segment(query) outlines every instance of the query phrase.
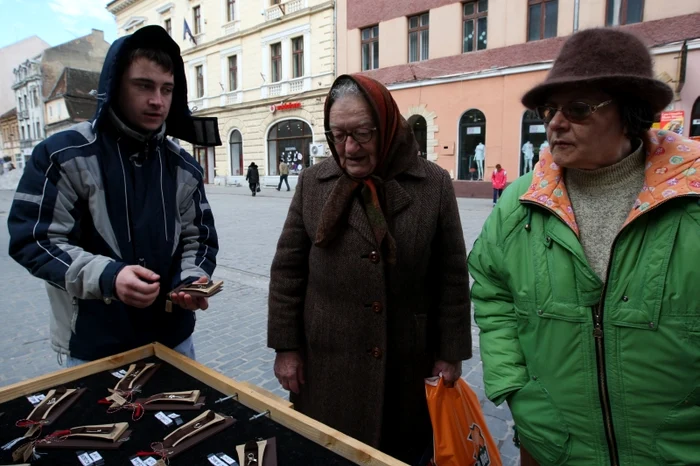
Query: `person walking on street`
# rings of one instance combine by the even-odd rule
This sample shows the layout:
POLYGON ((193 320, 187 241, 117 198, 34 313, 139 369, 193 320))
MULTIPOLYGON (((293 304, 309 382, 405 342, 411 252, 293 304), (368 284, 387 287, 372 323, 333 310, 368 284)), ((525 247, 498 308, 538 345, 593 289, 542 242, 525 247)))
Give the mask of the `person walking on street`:
POLYGON ((500 164, 497 164, 491 178, 493 190, 493 205, 495 206, 498 200, 502 194, 507 182, 507 172, 502 168, 500 164))
POLYGON ((285 183, 287 187, 287 191, 290 191, 290 188, 288 182, 289 169, 287 164, 286 164, 284 160, 282 160, 279 165, 280 180, 278 185, 277 190, 280 191, 283 181, 285 183))
POLYGON ((248 168, 246 179, 248 181, 250 190, 255 198, 257 192, 259 188, 260 177, 259 176, 258 166, 252 161, 248 168))
POLYGON ((195 309, 208 309, 207 299, 169 292, 181 284, 206 283, 214 272, 219 245, 213 216, 205 195, 202 169, 191 155, 166 137, 180 138, 199 146, 221 145, 216 118, 193 118, 187 104, 185 70, 178 46, 161 26, 147 26, 112 43, 100 76, 97 111, 93 120, 80 123, 45 140, 35 147, 21 178, 8 219, 11 257, 46 283, 51 309, 51 346, 70 367, 158 341, 193 359, 195 355, 192 334, 195 324, 195 309), (172 312, 166 312, 166 299, 172 300, 172 312))
POLYGON ((700 143, 671 132, 650 129, 656 115, 673 101, 674 90, 655 78, 652 56, 640 39, 618 29, 589 29, 573 34, 565 43, 546 80, 526 93, 521 101, 544 121, 550 146, 542 152, 533 171, 519 178, 507 189, 486 222, 469 256, 469 269, 474 279, 472 294, 480 335, 486 396, 497 405, 508 401, 519 437, 524 465, 700 465, 700 458, 700 266, 700 143))

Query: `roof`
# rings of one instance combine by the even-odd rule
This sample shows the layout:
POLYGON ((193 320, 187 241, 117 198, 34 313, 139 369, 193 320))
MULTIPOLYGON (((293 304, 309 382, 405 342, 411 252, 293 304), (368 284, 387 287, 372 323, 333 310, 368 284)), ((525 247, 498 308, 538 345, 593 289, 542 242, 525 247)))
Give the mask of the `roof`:
POLYGON ((71 120, 78 122, 79 121, 85 121, 91 119, 95 113, 97 105, 97 99, 87 99, 68 97, 66 100, 66 106, 71 120))
POLYGON ((16 107, 0 115, 0 119, 4 119, 14 117, 16 117, 17 113, 17 111, 16 107))
MULTIPOLYGON (((568 37, 558 37, 504 47, 479 51, 374 70, 363 73, 387 85, 425 80, 445 76, 471 73, 499 68, 507 68, 553 61, 568 37)), ((637 34, 650 48, 681 41, 700 38, 700 13, 624 26, 620 29, 637 34)))
POLYGON ((63 96, 79 97, 89 99, 96 99, 89 92, 97 90, 99 81, 100 73, 96 72, 73 68, 64 68, 63 72, 56 83, 47 100, 50 101, 63 96))

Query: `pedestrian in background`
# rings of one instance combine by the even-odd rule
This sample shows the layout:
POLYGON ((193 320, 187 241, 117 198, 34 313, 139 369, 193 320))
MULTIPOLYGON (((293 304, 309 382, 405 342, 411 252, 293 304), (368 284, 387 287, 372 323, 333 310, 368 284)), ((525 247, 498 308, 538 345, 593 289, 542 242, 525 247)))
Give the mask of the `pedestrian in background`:
POLYGON ((502 168, 500 164, 497 164, 491 178, 493 190, 493 205, 495 206, 498 200, 502 194, 507 182, 507 172, 502 168))
POLYGON ((419 148, 411 129, 388 90, 378 82, 359 74, 337 78, 326 100, 324 126, 333 157, 301 172, 271 269, 268 328, 268 346, 276 350, 275 374, 298 411, 413 465, 427 449, 433 436, 427 406, 424 378, 440 374, 448 384, 460 378, 462 361, 471 357, 470 311, 465 247, 457 203, 449 174, 437 165, 418 156, 419 148))
POLYGON ((534 170, 512 183, 487 220, 469 258, 476 321, 479 326, 486 395, 497 405, 508 401, 520 441, 523 464, 587 466, 592 465, 700 465, 700 292, 700 144, 668 131, 650 130, 654 117, 673 100, 674 90, 654 78, 653 60, 641 40, 617 29, 589 29, 572 35, 564 45, 546 80, 525 94, 522 102, 545 122, 550 148, 543 152, 534 170))
POLYGON ((291 191, 288 182, 289 168, 285 161, 283 160, 282 160, 279 165, 280 180, 278 185, 277 190, 280 191, 283 181, 285 183, 287 187, 287 191, 291 191))
POLYGON ((246 179, 249 183, 249 187, 252 193, 252 196, 256 196, 256 194, 259 190, 259 183, 260 179, 259 175, 258 166, 252 161, 248 168, 247 174, 246 175, 246 179))

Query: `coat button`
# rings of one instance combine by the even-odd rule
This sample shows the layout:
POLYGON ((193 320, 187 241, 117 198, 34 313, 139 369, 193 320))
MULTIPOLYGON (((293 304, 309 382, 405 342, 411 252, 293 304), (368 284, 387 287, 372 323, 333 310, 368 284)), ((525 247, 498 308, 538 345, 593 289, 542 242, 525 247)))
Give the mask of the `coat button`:
POLYGON ((380 262, 380 257, 378 252, 377 251, 373 251, 369 253, 369 258, 372 263, 376 264, 380 262))
POLYGON ((372 305, 372 310, 373 312, 378 314, 382 312, 383 307, 381 303, 379 302, 374 302, 372 305))
POLYGON ((622 301, 624 302, 628 302, 629 300, 628 295, 627 297, 626 295, 622 297, 622 301))
POLYGON ((382 352, 380 348, 376 347, 375 347, 371 350, 371 354, 374 358, 379 359, 383 358, 382 357, 382 352))

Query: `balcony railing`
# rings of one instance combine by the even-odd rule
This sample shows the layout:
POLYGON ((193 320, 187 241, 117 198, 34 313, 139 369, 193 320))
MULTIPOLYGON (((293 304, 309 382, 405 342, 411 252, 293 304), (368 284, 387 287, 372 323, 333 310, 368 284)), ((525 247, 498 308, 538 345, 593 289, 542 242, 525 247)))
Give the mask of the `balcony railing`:
POLYGON ((232 91, 234 92, 225 93, 221 95, 221 100, 220 105, 222 106, 233 105, 238 104, 242 102, 242 92, 238 91, 232 91))
POLYGON ((281 18, 286 15, 299 11, 307 7, 307 0, 289 0, 287 1, 283 1, 282 3, 274 5, 266 9, 266 20, 268 21, 277 19, 281 18))
POLYGON ((17 117, 19 121, 24 120, 29 118, 29 114, 28 110, 21 110, 17 112, 17 117))
POLYGON ((282 85, 280 84, 277 84, 269 86, 268 91, 268 95, 271 97, 280 96, 281 94, 282 89, 282 85))
POLYGON ((298 93, 303 91, 304 89, 304 79, 302 78, 303 79, 298 79, 291 81, 290 80, 289 87, 290 87, 289 92, 292 93, 298 93))

